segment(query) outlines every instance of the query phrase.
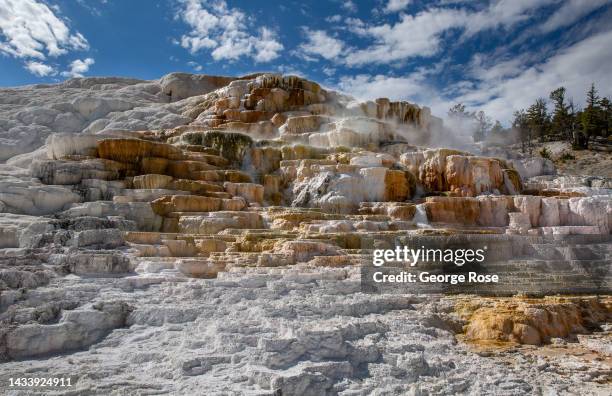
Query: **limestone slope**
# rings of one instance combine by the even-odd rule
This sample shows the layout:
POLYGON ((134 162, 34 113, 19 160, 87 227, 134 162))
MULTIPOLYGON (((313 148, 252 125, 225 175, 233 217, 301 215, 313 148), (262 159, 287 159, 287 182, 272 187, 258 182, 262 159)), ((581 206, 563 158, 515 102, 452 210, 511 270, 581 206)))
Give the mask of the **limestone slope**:
MULTIPOLYGON (((125 393, 220 394, 479 394, 559 393, 580 386, 584 394, 605 391, 610 379, 609 299, 596 297, 534 302, 448 297, 444 294, 485 294, 491 296, 570 294, 610 295, 612 284, 612 181, 603 177, 564 177, 544 158, 524 158, 499 150, 496 156, 454 136, 426 107, 381 98, 363 103, 299 77, 264 74, 236 78, 173 74, 156 81, 102 78, 75 79, 53 86, 34 86, 5 90, 0 101, 0 195, 0 357, 5 361, 0 379, 34 374, 74 375, 78 392, 89 394, 125 393), (478 271, 500 274, 504 281, 489 288, 430 286, 369 291, 363 284, 374 249, 393 249, 397 246, 469 248, 487 246, 487 260, 478 271), (548 345, 570 343, 596 350, 596 359, 586 360, 570 351, 535 361, 522 344, 548 345), (481 342, 503 343, 501 351, 474 351, 470 347, 481 342)), ((431 261, 418 268, 437 273, 447 269, 431 261)))

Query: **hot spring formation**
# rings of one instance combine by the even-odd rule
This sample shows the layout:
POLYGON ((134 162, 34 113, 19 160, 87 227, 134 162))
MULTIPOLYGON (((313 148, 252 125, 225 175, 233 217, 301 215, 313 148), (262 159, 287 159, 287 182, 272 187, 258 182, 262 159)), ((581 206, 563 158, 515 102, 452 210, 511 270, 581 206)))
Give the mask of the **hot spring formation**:
POLYGON ((0 179, 0 390, 9 377, 38 374, 73 377, 82 394, 143 393, 209 394, 314 395, 486 393, 505 394, 560 392, 580 386, 587 393, 610 389, 611 344, 612 180, 603 177, 557 175, 552 161, 502 148, 492 149, 462 141, 425 107, 381 98, 364 104, 300 77, 262 74, 233 78, 173 73, 155 81, 114 78, 77 78, 58 84, 2 89, 0 99, 0 179), (418 246, 488 247, 482 270, 507 280, 488 291, 494 298, 465 295, 475 290, 455 289, 455 296, 421 289, 365 294, 361 286, 362 267, 372 263, 373 250, 418 246), (492 352, 478 349, 488 344, 511 345, 492 352))

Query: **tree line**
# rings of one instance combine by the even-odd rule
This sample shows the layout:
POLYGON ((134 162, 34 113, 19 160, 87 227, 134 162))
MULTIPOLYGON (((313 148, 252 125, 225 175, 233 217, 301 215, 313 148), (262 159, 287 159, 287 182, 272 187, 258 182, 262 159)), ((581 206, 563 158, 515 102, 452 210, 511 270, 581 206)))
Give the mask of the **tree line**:
MULTIPOLYGON (((612 126, 612 104, 610 98, 599 96, 595 85, 593 83, 586 94, 586 106, 582 109, 577 109, 572 100, 566 97, 566 90, 563 86, 553 90, 548 97, 552 104, 552 109, 548 110, 548 104, 546 98, 540 97, 528 108, 515 111, 512 127, 520 139, 523 151, 527 148, 531 150, 534 139, 540 142, 559 140, 564 140, 570 142, 574 149, 587 149, 593 140, 609 137, 612 126)), ((494 122, 481 111, 475 112, 466 112, 464 104, 458 103, 449 110, 448 116, 472 120, 474 127, 473 137, 475 141, 481 141, 491 134, 498 134, 511 131, 505 130, 499 121, 494 122)))

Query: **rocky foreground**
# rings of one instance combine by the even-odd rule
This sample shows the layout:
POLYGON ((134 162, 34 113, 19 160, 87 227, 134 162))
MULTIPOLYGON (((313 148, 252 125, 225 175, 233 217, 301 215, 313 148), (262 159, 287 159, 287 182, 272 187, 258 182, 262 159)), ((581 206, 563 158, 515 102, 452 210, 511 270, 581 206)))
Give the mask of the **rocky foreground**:
MULTIPOLYGON (((609 394, 612 380, 612 236, 612 180, 602 177, 557 175, 552 161, 525 157, 501 147, 481 147, 460 140, 424 107, 383 99, 362 103, 298 77, 263 74, 234 78, 172 74, 155 81, 103 78, 72 79, 62 84, 5 89, 0 94, 0 175, 0 390, 14 394, 30 394, 31 390, 8 387, 10 377, 71 377, 73 387, 46 391, 71 394, 255 394, 263 395, 468 394, 609 394), (361 270, 372 263, 372 250, 421 245, 462 247, 489 246, 488 260, 480 271, 498 273, 506 280, 479 297, 462 288, 451 294, 420 289, 364 293, 361 270)), ((433 263, 422 263, 433 272, 442 270, 433 263)))

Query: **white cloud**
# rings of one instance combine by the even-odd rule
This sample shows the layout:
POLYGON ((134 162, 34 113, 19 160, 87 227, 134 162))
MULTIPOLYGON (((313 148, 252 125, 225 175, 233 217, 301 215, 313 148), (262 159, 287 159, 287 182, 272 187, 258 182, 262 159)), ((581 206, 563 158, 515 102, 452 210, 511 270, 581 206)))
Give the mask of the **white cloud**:
POLYGON ((70 50, 82 50, 88 48, 87 40, 78 32, 71 32, 65 21, 57 17, 45 3, 34 0, 0 0, 0 48, 0 52, 19 58, 33 58, 43 60, 48 56, 54 57, 65 54, 70 50))
POLYGON ((83 77, 84 73, 88 71, 91 65, 95 63, 94 59, 90 58, 85 58, 87 59, 81 60, 77 59, 70 63, 68 71, 61 72, 62 76, 74 78, 72 77, 83 77))
POLYGON ((279 52, 283 50, 283 45, 276 41, 274 32, 269 29, 263 26, 260 30, 260 39, 255 42, 255 54, 254 58, 256 62, 267 62, 271 61, 275 59, 279 56, 279 52))
POLYGON ((564 4, 550 16, 547 21, 540 26, 540 30, 545 33, 553 31, 559 28, 571 25, 583 17, 606 4, 611 3, 611 0, 569 0, 564 4))
POLYGON ((371 63, 385 63, 417 56, 430 56, 438 52, 440 44, 440 34, 446 30, 464 25, 467 16, 464 11, 452 9, 437 9, 433 11, 424 11, 415 16, 402 14, 399 21, 393 25, 387 24, 363 27, 357 26, 348 27, 354 32, 373 39, 375 44, 363 49, 353 51, 346 58, 346 64, 351 65, 359 65, 371 63))
POLYGON ((336 14, 325 18, 326 21, 330 23, 336 23, 341 21, 342 20, 342 16, 338 14, 336 14))
POLYGON ((304 34, 307 38, 306 42, 300 45, 300 50, 304 52, 307 55, 316 55, 324 58, 328 60, 336 60, 344 51, 344 43, 340 40, 330 36, 325 31, 319 30, 311 30, 307 28, 304 28, 304 34))
POLYGON ((492 65, 487 65, 487 56, 480 54, 475 54, 471 63, 469 72, 470 76, 478 80, 495 81, 510 77, 513 77, 520 74, 525 67, 526 60, 524 56, 517 55, 510 59, 498 61, 492 65))
MULTIPOLYGON (((470 8, 452 7, 435 7, 424 10, 414 15, 401 13, 398 21, 394 23, 372 24, 356 19, 345 19, 347 30, 362 37, 362 43, 365 39, 369 39, 373 42, 366 47, 349 49, 345 58, 337 60, 351 66, 359 66, 367 64, 385 64, 404 60, 416 57, 429 57, 437 54, 441 50, 444 33, 455 29, 463 31, 465 37, 490 29, 502 27, 507 28, 517 23, 529 19, 536 10, 546 5, 560 0, 499 0, 491 2, 487 7, 475 10, 470 8)), ((396 8, 406 1, 395 1, 388 2, 387 7, 396 8)))
MULTIPOLYGON (((463 122, 459 123, 448 120, 447 111, 454 103, 447 98, 440 97, 437 91, 427 84, 427 79, 430 71, 420 70, 406 76, 398 77, 383 75, 363 75, 341 78, 339 88, 343 91, 350 94, 360 100, 372 100, 380 97, 384 97, 394 101, 401 100, 416 104, 421 107, 428 106, 434 115, 443 118, 448 129, 432 129, 430 136, 424 136, 416 130, 412 132, 398 129, 410 142, 419 142, 416 144, 425 144, 430 147, 451 147, 463 149, 467 148, 465 142, 472 142, 473 125, 463 122)), ((435 70, 444 64, 435 65, 435 70)))
POLYGON ((491 2, 488 7, 480 11, 472 13, 466 15, 466 19, 464 22, 464 26, 468 35, 475 34, 488 29, 499 27, 503 27, 507 28, 515 24, 528 19, 532 16, 535 11, 545 6, 558 2, 560 0, 497 0, 491 2))
POLYGON ((513 111, 527 107, 539 97, 547 97, 548 93, 560 86, 566 87, 568 97, 573 97, 577 105, 583 106, 585 93, 592 82, 599 83, 598 87, 601 95, 608 96, 612 95, 612 86, 606 83, 610 78, 609 66, 612 62, 612 49, 609 44, 612 40, 612 31, 607 31, 585 39, 567 48, 560 50, 544 61, 528 67, 518 65, 508 66, 513 61, 505 61, 492 65, 479 75, 479 81, 471 88, 454 98, 455 101, 465 103, 473 109, 480 108, 495 119, 508 123, 511 119, 513 111), (504 71, 517 67, 517 72, 508 74, 504 71))
POLYGON ((355 29, 354 33, 358 33, 363 32, 363 28, 366 26, 364 22, 360 19, 359 18, 347 17, 346 19, 345 17, 345 22, 349 31, 354 31, 351 29, 355 29))
POLYGON ((292 75, 297 76, 301 78, 309 79, 310 78, 307 74, 300 70, 295 68, 293 65, 284 65, 282 64, 277 66, 277 68, 278 72, 284 75, 292 75))
POLYGON ((199 64, 198 63, 193 61, 189 61, 187 64, 191 67, 196 71, 198 72, 203 70, 203 66, 199 64))
POLYGON ((43 77, 51 75, 55 75, 57 72, 54 67, 37 61, 29 61, 25 63, 25 68, 31 73, 39 77, 43 77))
POLYGON ((245 14, 237 8, 229 8, 224 0, 209 2, 201 0, 181 0, 181 8, 176 16, 190 26, 190 32, 181 37, 180 45, 193 54, 205 49, 211 51, 211 56, 216 60, 236 60, 244 56, 250 57, 257 62, 268 62, 277 58, 283 49, 283 45, 278 41, 275 33, 267 27, 260 28, 258 36, 254 36, 249 33, 253 24, 245 14))
MULTIPOLYGON (((96 17, 101 17, 102 15, 102 11, 96 6, 95 1, 89 0, 76 0, 77 3, 86 10, 96 17)), ((105 4, 106 2, 107 1, 103 0, 99 2, 102 4, 105 4)))
POLYGON ((555 53, 546 59, 530 66, 530 56, 518 57, 489 63, 483 55, 475 55, 465 74, 467 79, 458 81, 442 90, 430 85, 428 78, 433 70, 415 72, 406 76, 372 75, 360 75, 340 78, 337 88, 362 100, 371 100, 378 97, 388 97, 395 100, 406 100, 431 107, 434 115, 445 117, 450 106, 459 102, 465 103, 470 110, 483 110, 489 116, 509 125, 514 111, 529 106, 539 97, 547 97, 550 92, 560 86, 567 88, 567 97, 572 98, 577 106, 584 106, 586 90, 590 87, 591 82, 595 82, 600 95, 612 97, 612 86, 606 83, 610 78, 609 66, 612 62, 612 30, 594 35, 555 53))
POLYGON ((405 76, 373 75, 359 75, 351 77, 345 77, 341 78, 336 88, 362 101, 371 100, 381 97, 389 98, 391 100, 399 100, 406 101, 417 104, 419 106, 426 106, 430 108, 433 115, 443 118, 447 118, 447 113, 449 108, 457 102, 453 98, 442 95, 440 91, 428 83, 427 76, 420 72, 416 72, 405 76))
POLYGON ((343 2, 342 7, 344 9, 350 12, 357 12, 358 9, 356 4, 351 0, 347 0, 343 2))
POLYGON ((334 68, 328 67, 324 67, 323 69, 322 67, 322 72, 329 77, 330 77, 336 74, 336 69, 334 68))
POLYGON ((383 12, 388 13, 392 13, 397 12, 404 9, 409 4, 413 1, 411 0, 389 0, 386 5, 383 11, 383 12))
POLYGON ((406 77, 395 77, 384 75, 377 75, 373 76, 364 74, 354 76, 346 77, 341 77, 337 87, 342 91, 349 94, 360 100, 372 100, 381 97, 389 98, 392 100, 406 100, 412 98, 416 95, 421 93, 424 85, 421 79, 417 75, 413 74, 406 77))

